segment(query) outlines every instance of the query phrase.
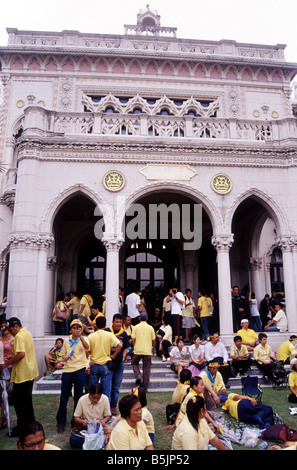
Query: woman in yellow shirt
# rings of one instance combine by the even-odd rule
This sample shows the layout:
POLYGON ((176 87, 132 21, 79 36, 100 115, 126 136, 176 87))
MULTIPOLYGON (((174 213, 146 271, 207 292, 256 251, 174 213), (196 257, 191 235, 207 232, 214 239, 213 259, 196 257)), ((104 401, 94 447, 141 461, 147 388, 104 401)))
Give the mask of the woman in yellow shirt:
POLYGON ((114 428, 111 433, 109 442, 106 450, 154 450, 154 447, 150 438, 145 424, 142 420, 142 408, 139 399, 133 394, 129 395, 125 395, 119 402, 119 408, 121 416, 121 420, 114 428))
POLYGON ((259 339, 260 343, 254 350, 254 359, 258 368, 264 374, 264 380, 268 381, 269 379, 273 381, 272 367, 272 363, 274 359, 271 348, 267 343, 267 335, 264 333, 259 333, 259 339))
POLYGON ((291 403, 297 403, 297 359, 295 359, 291 362, 290 367, 292 371, 289 376, 288 382, 289 384, 290 393, 288 397, 288 401, 291 403))
POLYGON ((205 418, 205 400, 200 396, 196 396, 188 401, 186 411, 186 415, 175 431, 172 440, 172 450, 182 451, 187 450, 208 450, 209 443, 210 444, 220 450, 228 450, 224 444, 220 440, 211 430, 208 425, 205 418))

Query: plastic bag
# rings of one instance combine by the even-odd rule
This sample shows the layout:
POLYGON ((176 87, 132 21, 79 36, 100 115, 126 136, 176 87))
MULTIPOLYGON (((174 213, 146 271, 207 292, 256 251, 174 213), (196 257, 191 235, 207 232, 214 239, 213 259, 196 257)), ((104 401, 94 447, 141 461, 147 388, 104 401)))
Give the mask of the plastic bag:
POLYGON ((258 442, 258 437, 259 433, 258 430, 256 430, 248 427, 244 429, 240 443, 241 444, 247 447, 256 447, 258 442))
POLYGON ((83 450, 100 450, 104 448, 105 446, 105 434, 101 424, 98 425, 95 421, 88 424, 88 428, 87 431, 82 431, 82 434, 83 432, 85 438, 83 446, 83 450))

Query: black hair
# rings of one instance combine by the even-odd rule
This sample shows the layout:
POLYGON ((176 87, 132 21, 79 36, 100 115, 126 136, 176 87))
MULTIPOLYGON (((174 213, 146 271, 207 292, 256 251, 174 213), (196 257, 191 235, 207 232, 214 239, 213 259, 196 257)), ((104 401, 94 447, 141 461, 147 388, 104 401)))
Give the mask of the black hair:
POLYGON ((38 422, 37 421, 33 421, 28 423, 23 426, 20 427, 19 432, 19 442, 23 445, 25 441, 27 436, 29 435, 33 435, 40 431, 42 431, 44 437, 44 429, 42 425, 38 422))
POLYGON ((130 417, 130 414, 133 407, 139 400, 134 394, 130 394, 132 395, 126 395, 120 399, 119 404, 119 409, 121 416, 121 417, 125 419, 130 417))
POLYGON ((121 314, 119 313, 117 313, 113 315, 113 322, 115 319, 119 319, 123 320, 123 318, 121 314))
POLYGON ((260 332, 258 336, 260 342, 263 338, 266 338, 264 337, 268 338, 267 337, 266 333, 260 332))
POLYGON ((191 424, 196 431, 198 431, 199 423, 199 415, 200 411, 204 408, 205 402, 204 398, 200 396, 198 396, 194 398, 189 400, 186 407, 186 411, 188 419, 191 424))
POLYGON ((102 395, 103 393, 103 388, 102 384, 99 382, 92 384, 89 388, 89 392, 91 395, 96 394, 102 395))
POLYGON ((147 402, 146 393, 143 387, 139 386, 138 389, 138 398, 141 404, 141 406, 142 408, 146 406, 147 406, 147 402))
POLYGON ((104 316, 100 316, 96 318, 96 325, 98 329, 102 329, 105 328, 106 324, 106 318, 104 316))
POLYGON ((233 339, 234 343, 237 341, 242 341, 242 337, 238 335, 236 335, 233 339))
POLYGON ((192 374, 190 370, 188 369, 182 369, 180 373, 180 381, 181 383, 185 383, 185 382, 190 380, 192 376, 192 374))

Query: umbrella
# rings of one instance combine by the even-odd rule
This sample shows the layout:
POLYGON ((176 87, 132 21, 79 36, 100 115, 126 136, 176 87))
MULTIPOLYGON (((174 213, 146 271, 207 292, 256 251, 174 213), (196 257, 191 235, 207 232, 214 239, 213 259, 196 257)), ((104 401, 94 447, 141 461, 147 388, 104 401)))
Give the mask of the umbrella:
POLYGON ((10 416, 10 412, 8 396, 7 389, 7 383, 6 376, 7 372, 9 373, 6 368, 2 371, 0 371, 0 385, 2 389, 2 400, 4 407, 4 413, 6 418, 8 430, 8 435, 10 436, 11 435, 10 416))

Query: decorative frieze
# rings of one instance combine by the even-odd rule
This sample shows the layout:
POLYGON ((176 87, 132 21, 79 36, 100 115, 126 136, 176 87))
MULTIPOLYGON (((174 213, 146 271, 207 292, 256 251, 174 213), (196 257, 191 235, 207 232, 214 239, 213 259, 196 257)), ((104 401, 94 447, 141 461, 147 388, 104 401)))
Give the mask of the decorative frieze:
POLYGON ((39 234, 27 233, 24 232, 20 233, 14 233, 10 235, 8 241, 11 249, 15 247, 17 248, 24 247, 38 249, 47 249, 51 246, 54 241, 54 238, 52 234, 39 234))

